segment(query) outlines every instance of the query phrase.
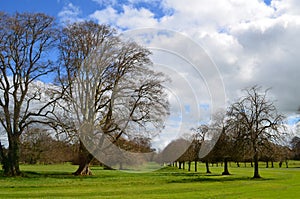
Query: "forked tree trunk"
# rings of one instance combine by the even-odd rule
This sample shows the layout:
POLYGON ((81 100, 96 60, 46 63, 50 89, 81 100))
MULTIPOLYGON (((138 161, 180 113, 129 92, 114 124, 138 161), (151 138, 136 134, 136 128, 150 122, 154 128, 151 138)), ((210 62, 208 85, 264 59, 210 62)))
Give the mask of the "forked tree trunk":
POLYGON ((229 171, 228 170, 228 159, 226 156, 224 159, 224 170, 222 174, 223 175, 230 175, 229 171))
POLYGON ((93 159, 93 155, 90 154, 81 141, 80 140, 79 151, 79 166, 77 170, 72 174, 77 175, 92 175, 92 173, 90 169, 90 164, 93 159))
POLYGON ((209 165, 208 161, 205 162, 206 166, 206 173, 211 173, 209 169, 209 165))

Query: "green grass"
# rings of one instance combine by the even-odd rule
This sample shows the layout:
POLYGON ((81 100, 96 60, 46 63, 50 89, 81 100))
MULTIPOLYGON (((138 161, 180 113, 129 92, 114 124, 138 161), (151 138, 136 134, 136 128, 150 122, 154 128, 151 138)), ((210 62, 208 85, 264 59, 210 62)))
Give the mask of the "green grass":
POLYGON ((249 167, 245 168, 243 164, 237 169, 234 163, 229 169, 232 175, 228 176, 221 176, 222 167, 211 167, 212 174, 208 175, 204 173, 205 169, 203 164, 200 164, 197 173, 184 171, 171 167, 167 167, 155 172, 143 173, 134 173, 108 170, 104 170, 100 167, 92 167, 93 176, 77 177, 71 174, 77 167, 69 164, 59 165, 22 165, 21 169, 24 171, 24 177, 16 177, 12 178, 4 177, 0 177, 0 197, 3 198, 190 198, 294 198, 300 196, 300 162, 290 162, 290 168, 263 168, 265 164, 261 163, 260 173, 263 178, 257 180, 251 179, 253 172, 253 168, 249 167))

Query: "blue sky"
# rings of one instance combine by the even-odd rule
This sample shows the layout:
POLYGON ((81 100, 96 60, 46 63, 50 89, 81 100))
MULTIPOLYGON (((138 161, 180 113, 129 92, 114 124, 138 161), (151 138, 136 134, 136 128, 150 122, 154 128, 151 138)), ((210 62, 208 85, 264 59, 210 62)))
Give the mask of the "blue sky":
POLYGON ((123 5, 130 5, 138 9, 143 8, 148 9, 154 13, 156 18, 160 18, 166 14, 172 14, 171 8, 170 10, 162 10, 160 5, 160 1, 156 0, 152 1, 140 1, 133 4, 128 1, 124 0, 119 0, 115 3, 112 1, 98 1, 98 2, 90 0, 31 0, 0 0, 0 10, 10 13, 19 12, 41 12, 49 14, 49 15, 57 17, 58 13, 62 10, 64 6, 66 6, 71 3, 76 6, 80 7, 80 16, 84 17, 89 15, 98 9, 100 10, 106 8, 107 6, 111 6, 120 12, 124 11, 123 10, 123 5))
MULTIPOLYGON (((57 17, 58 13, 63 9, 63 7, 71 3, 76 6, 80 7, 80 14, 82 17, 87 16, 94 12, 96 10, 100 10, 106 8, 107 6, 111 6, 119 12, 123 12, 123 5, 129 5, 133 7, 138 9, 145 8, 151 11, 155 16, 155 18, 160 18, 166 15, 172 15, 173 11, 172 8, 165 9, 161 5, 161 1, 159 0, 141 1, 137 1, 133 3, 129 0, 113 0, 111 1, 99 0, 42 0, 0 0, 0 10, 10 13, 19 12, 41 12, 49 14, 49 15, 57 17)), ((270 5, 272 0, 264 0, 265 4, 270 5)))
POLYGON ((85 1, 75 0, 71 1, 43 0, 0 0, 0 6, 1 10, 6 12, 13 13, 17 11, 18 12, 41 12, 46 13, 53 16, 57 16, 58 13, 62 10, 63 6, 64 6, 69 3, 72 3, 76 5, 80 5, 83 12, 83 14, 91 12, 95 9, 97 5, 95 2, 91 1, 85 1))

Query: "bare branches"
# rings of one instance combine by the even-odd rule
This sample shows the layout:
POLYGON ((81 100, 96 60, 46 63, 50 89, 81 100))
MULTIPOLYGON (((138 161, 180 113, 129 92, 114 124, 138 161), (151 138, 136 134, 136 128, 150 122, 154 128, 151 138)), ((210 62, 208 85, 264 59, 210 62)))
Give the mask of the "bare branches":
MULTIPOLYGON (((6 129, 13 133, 20 134, 26 126, 25 124, 32 114, 29 112, 31 105, 41 100, 38 88, 36 91, 30 90, 33 94, 30 96, 28 95, 29 89, 33 89, 32 83, 39 78, 50 73, 54 70, 49 60, 45 59, 47 51, 51 49, 56 40, 55 36, 56 32, 53 23, 53 18, 43 14, 21 14, 17 13, 13 16, 6 15, 2 18, 0 23, 3 24, 3 28, 0 34, 1 40, 0 70, 1 68, 0 90, 3 94, 4 98, 0 98, 0 105, 6 116, 1 123, 4 124, 6 129), (13 127, 9 127, 11 123, 13 127)), ((47 103, 39 112, 41 113, 43 109, 51 103, 47 103)))
POLYGON ((253 158, 255 162, 255 166, 254 177, 256 178, 260 177, 258 173, 258 166, 259 152, 267 143, 271 141, 275 142, 279 140, 283 133, 281 127, 283 127, 282 123, 284 118, 282 115, 278 114, 275 106, 272 101, 267 98, 267 94, 268 90, 261 92, 261 87, 255 86, 244 90, 245 94, 240 100, 234 103, 230 106, 227 114, 229 118, 229 123, 231 127, 235 132, 236 140, 242 142, 244 146, 247 145, 251 148, 249 150, 253 151, 253 158))
POLYGON ((168 104, 166 95, 162 84, 167 80, 163 74, 152 71, 149 67, 152 64, 149 58, 150 51, 131 41, 123 41, 117 36, 115 31, 109 27, 104 25, 99 25, 92 22, 83 22, 72 24, 64 29, 61 36, 60 49, 61 69, 59 79, 62 85, 69 85, 67 92, 65 94, 65 104, 69 104, 67 107, 77 115, 76 120, 81 124, 85 121, 89 121, 101 127, 104 133, 108 134, 115 138, 119 138, 123 134, 129 135, 128 131, 139 128, 149 129, 149 125, 156 128, 162 128, 163 124, 163 118, 168 115, 168 104))

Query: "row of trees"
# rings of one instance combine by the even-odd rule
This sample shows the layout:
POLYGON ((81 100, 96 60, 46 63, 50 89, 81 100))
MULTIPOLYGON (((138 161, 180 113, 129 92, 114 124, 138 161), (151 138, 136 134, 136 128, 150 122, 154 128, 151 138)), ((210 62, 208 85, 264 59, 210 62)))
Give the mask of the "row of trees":
MULTIPOLYGON (((281 161, 285 161, 290 158, 290 149, 281 145, 285 143, 285 126, 283 122, 284 117, 278 113, 275 105, 267 96, 268 90, 263 90, 258 86, 254 86, 244 90, 244 95, 239 99, 228 107, 227 111, 216 113, 213 117, 210 125, 201 125, 197 128, 193 129, 194 135, 189 139, 191 144, 187 151, 176 160, 180 163, 188 162, 190 168, 190 162, 195 161, 202 161, 206 163, 208 174, 209 172, 208 163, 220 162, 224 162, 224 175, 228 175, 228 161, 243 162, 254 162, 254 178, 260 178, 258 163, 260 159, 267 162, 281 161)), ((168 146, 166 151, 174 145, 186 145, 186 140, 181 139, 174 142, 168 146)), ((294 141, 296 147, 298 142, 294 141)))
POLYGON ((163 74, 155 72, 151 68, 150 51, 140 46, 135 42, 122 39, 115 30, 106 25, 100 25, 90 21, 75 23, 62 27, 57 25, 54 18, 41 13, 18 13, 11 15, 1 12, 0 19, 0 124, 8 139, 8 146, 7 151, 0 142, 1 162, 6 175, 13 176, 22 174, 19 167, 21 137, 25 134, 27 129, 33 129, 39 126, 54 130, 60 138, 67 139, 71 144, 78 143, 79 168, 74 174, 81 175, 90 173, 88 166, 94 157, 86 147, 90 144, 95 146, 100 145, 104 138, 115 144, 122 143, 117 140, 132 140, 136 137, 149 138, 155 133, 154 129, 162 129, 164 118, 168 115, 169 105, 163 83, 168 80, 163 74), (40 81, 51 81, 47 84, 40 81))
MULTIPOLYGON (((176 159, 179 168, 185 168, 185 163, 188 163, 188 170, 191 171, 191 163, 195 161, 195 171, 197 171, 197 162, 201 161, 206 163, 206 172, 210 174, 209 163, 214 164, 222 163, 226 160, 235 162, 239 168, 240 164, 250 162, 253 167, 251 153, 244 152, 240 149, 234 147, 237 145, 221 134, 218 141, 212 151, 210 151, 208 155, 199 159, 199 153, 203 139, 202 135, 209 130, 207 125, 203 125, 198 128, 192 130, 196 133, 190 139, 192 143, 188 140, 182 138, 174 141, 169 144, 162 153, 154 153, 153 160, 160 163, 165 162, 171 162, 176 159), (175 154, 183 149, 188 148, 183 155, 175 154)), ((48 132, 43 129, 35 128, 27 131, 21 136, 21 140, 20 149, 21 149, 20 160, 22 163, 33 164, 48 164, 70 162, 77 164, 79 163, 78 154, 79 144, 72 144, 54 137, 48 132)), ((260 152, 260 161, 264 161, 267 168, 271 162, 271 167, 274 167, 274 162, 279 162, 280 166, 282 162, 286 162, 286 167, 289 159, 299 160, 299 152, 300 140, 298 137, 294 137, 291 141, 291 150, 287 147, 268 142, 260 152)), ((119 139, 118 144, 122 149, 133 152, 146 153, 152 152, 155 150, 151 148, 151 140, 137 137, 132 140, 119 139)), ((228 170, 224 169, 224 174, 229 174, 228 170)), ((112 160, 117 164, 118 164, 119 159, 112 160)))

